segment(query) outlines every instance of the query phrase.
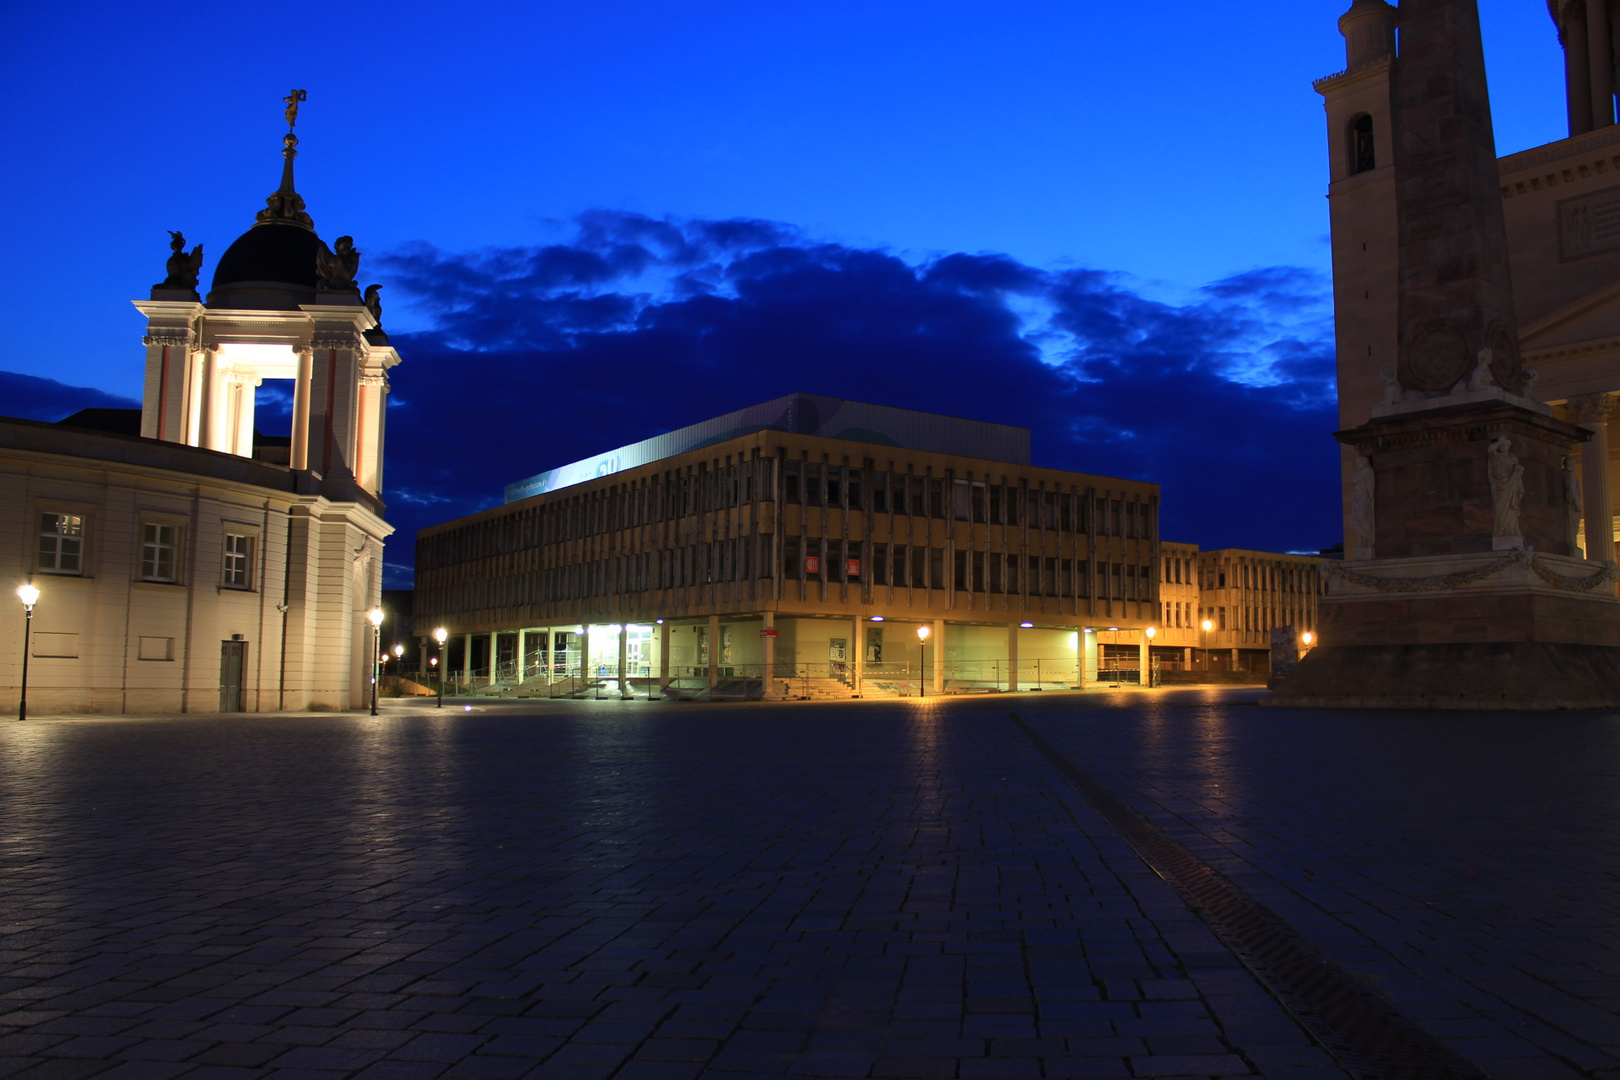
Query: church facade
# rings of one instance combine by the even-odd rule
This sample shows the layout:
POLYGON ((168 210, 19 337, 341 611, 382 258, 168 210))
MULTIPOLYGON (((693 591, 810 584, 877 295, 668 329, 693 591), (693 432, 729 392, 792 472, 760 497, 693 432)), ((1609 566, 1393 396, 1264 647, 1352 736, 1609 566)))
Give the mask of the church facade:
MULTIPOLYGON (((381 494, 388 371, 400 361, 382 329, 375 286, 362 295, 355 277, 360 257, 349 237, 322 242, 294 185, 296 91, 289 101, 281 183, 251 226, 219 259, 206 300, 197 289, 203 253, 175 233, 166 278, 135 304, 146 320, 144 394, 138 417, 80 415, 56 425, 0 418, 0 553, 14 588, 29 582, 40 591, 29 629, 27 692, 31 711, 108 713, 345 709, 363 705, 369 687, 373 629, 366 616, 380 601, 383 544, 389 534, 381 494), (293 416, 289 440, 255 438, 255 390, 266 379, 292 380, 293 416)), ((0 698, 15 707, 22 688, 24 622, 21 606, 0 628, 0 698)))
MULTIPOLYGON (((1532 373, 1526 393, 1553 407, 1553 414, 1594 432, 1578 452, 1585 509, 1578 544, 1590 560, 1614 559, 1613 507, 1617 504, 1609 425, 1620 386, 1620 125, 1616 125, 1615 31, 1620 28, 1620 5, 1610 0, 1549 0, 1553 26, 1564 52, 1569 138, 1499 158, 1495 163, 1517 332, 1517 356, 1497 355, 1497 363, 1532 373)), ((1348 51, 1346 70, 1316 82, 1327 115, 1340 426, 1347 430, 1367 422, 1394 386, 1415 382, 1403 368, 1412 355, 1401 335, 1398 208, 1396 26, 1411 4, 1396 8, 1382 0, 1356 0, 1338 24, 1348 51)), ((1353 556, 1358 544, 1351 508, 1356 451, 1342 447, 1345 546, 1353 556)))

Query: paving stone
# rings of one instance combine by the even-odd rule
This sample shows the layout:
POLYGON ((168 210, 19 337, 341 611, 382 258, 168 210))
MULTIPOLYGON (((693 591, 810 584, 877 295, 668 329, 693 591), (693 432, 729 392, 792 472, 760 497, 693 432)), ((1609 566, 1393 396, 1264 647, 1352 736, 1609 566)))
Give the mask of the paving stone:
POLYGON ((1499 1080, 1572 1080, 1572 1071, 1620 1080, 1620 930, 1606 869, 1620 863, 1619 737, 1602 717, 1429 716, 1256 710, 1242 692, 1191 692, 797 706, 532 703, 448 715, 402 704, 377 720, 352 716, 46 720, 0 725, 0 832, 27 860, 0 852, 0 907, 11 921, 0 947, 0 1076, 71 1080, 516 1080, 519 1076, 630 1080, 799 1075, 1087 1077, 1241 1075, 1252 1061, 1270 1080, 1343 1080, 1343 1075, 1170 888, 1037 757, 1007 719, 1010 708, 1122 797, 1499 1080))

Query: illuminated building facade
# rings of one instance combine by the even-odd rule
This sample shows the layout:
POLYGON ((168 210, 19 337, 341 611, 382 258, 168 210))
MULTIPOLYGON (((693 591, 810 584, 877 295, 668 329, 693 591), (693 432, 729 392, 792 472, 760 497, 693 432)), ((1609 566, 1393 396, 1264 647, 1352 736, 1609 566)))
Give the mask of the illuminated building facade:
POLYGON ((623 693, 652 684, 780 697, 933 693, 980 688, 1069 687, 1109 677, 1110 646, 1129 645, 1134 679, 1159 613, 1158 486, 1030 465, 1027 430, 798 393, 513 484, 502 506, 420 531, 417 539, 417 633, 442 625, 453 635, 448 670, 474 683, 533 693, 572 692, 583 681, 610 680, 623 693))

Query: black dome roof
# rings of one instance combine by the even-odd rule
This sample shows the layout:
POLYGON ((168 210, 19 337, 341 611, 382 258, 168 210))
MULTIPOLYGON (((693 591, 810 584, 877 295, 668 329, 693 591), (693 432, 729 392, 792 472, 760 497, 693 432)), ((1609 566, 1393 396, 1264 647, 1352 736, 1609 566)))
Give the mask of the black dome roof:
POLYGON ((279 283, 314 289, 317 283, 317 254, 322 242, 311 229, 290 223, 270 222, 255 225, 236 240, 217 262, 212 287, 217 290, 226 285, 249 282, 279 283))

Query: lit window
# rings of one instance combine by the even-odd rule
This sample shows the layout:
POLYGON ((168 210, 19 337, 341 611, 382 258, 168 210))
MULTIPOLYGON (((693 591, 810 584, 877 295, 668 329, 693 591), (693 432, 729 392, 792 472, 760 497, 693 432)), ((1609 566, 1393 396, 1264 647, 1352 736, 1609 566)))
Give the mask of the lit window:
POLYGON ((143 527, 142 566, 141 576, 146 581, 172 582, 176 581, 176 562, 178 531, 176 526, 147 523, 143 527))
POLYGON ((66 574, 78 574, 82 572, 82 553, 84 533, 84 521, 81 516, 49 513, 41 514, 39 549, 39 571, 66 574))
POLYGON ((251 538, 246 535, 227 533, 225 537, 223 585, 230 588, 247 589, 251 587, 251 538))

